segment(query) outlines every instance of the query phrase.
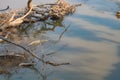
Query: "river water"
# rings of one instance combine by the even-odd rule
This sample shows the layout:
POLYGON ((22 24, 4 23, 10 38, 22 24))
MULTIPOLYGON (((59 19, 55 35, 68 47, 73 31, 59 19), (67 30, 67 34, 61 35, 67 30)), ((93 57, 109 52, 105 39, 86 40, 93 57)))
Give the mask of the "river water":
MULTIPOLYGON (((38 33, 34 34, 34 36, 37 35, 37 37, 42 37, 39 35, 41 35, 49 40, 47 43, 42 46, 43 50, 44 48, 44 53, 46 53, 51 51, 60 50, 55 54, 51 55, 51 56, 47 58, 49 59, 56 62, 70 62, 70 65, 66 65, 55 67, 47 65, 47 66, 43 71, 39 70, 39 68, 44 66, 39 65, 39 64, 34 67, 36 68, 22 68, 13 73, 9 75, 0 75, 0 80, 120 80, 120 75, 119 77, 120 71, 120 35, 120 19, 116 18, 116 15, 115 17, 117 11, 120 10, 120 1, 118 0, 69 0, 69 2, 74 4, 77 3, 82 3, 82 6, 78 7, 76 11, 73 15, 66 16, 62 21, 58 23, 53 25, 48 25, 46 26, 52 29, 46 29, 43 33, 38 35, 38 33)), ((9 6, 13 9, 19 8, 25 6, 27 0, 18 0, 16 3, 16 0, 0 0, 0 9, 5 8, 6 5, 11 5, 9 6)), ((54 1, 56 0, 43 0, 45 1, 39 0, 33 0, 34 2, 32 3, 36 4, 49 2, 48 3, 56 2, 54 1)), ((36 50, 39 54, 39 49, 40 47, 39 46, 36 50)), ((28 31, 32 32, 31 30, 28 31)), ((40 32, 39 29, 38 32, 40 32)))

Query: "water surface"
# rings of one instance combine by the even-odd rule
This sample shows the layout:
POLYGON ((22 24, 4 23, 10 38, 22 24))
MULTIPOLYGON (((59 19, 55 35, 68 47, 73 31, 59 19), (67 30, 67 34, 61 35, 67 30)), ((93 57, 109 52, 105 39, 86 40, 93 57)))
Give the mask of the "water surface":
MULTIPOLYGON (((6 79, 13 80, 64 80, 120 80, 120 75, 119 77, 120 72, 119 67, 120 69, 120 36, 119 38, 120 30, 120 20, 116 18, 115 14, 120 8, 119 1, 117 0, 68 0, 74 3, 78 3, 79 2, 83 4, 83 5, 77 8, 76 12, 72 15, 66 16, 63 20, 56 24, 52 25, 47 24, 47 27, 49 27, 49 29, 44 29, 41 31, 39 30, 40 26, 40 25, 35 27, 34 29, 28 29, 28 33, 30 33, 31 32, 35 34, 30 36, 34 36, 33 40, 35 39, 44 38, 49 40, 46 44, 42 45, 42 48, 44 52, 45 53, 57 50, 59 50, 57 53, 48 57, 49 60, 57 62, 70 62, 71 64, 72 65, 67 65, 56 67, 51 66, 47 65, 44 71, 39 68, 43 67, 39 64, 34 67, 36 68, 23 68, 19 69, 15 72, 14 72, 10 75, 0 75, 0 79, 3 80, 8 80, 6 79), (36 31, 35 33, 33 32, 36 31)), ((15 3, 15 0, 11 0, 10 1, 9 5, 14 8, 17 8, 25 6, 25 4, 26 0, 15 3), (19 3, 19 5, 16 4, 19 3)), ((8 5, 7 1, 9 1, 9 0, 2 0, 0 3, 0 8, 4 8, 5 5, 8 5), (5 4, 1 5, 1 2, 5 4)), ((37 53, 39 53, 41 46, 38 46, 36 50, 37 53)), ((35 0, 34 0, 34 3, 39 3, 35 0)), ((47 2, 49 1, 44 1, 47 2)))

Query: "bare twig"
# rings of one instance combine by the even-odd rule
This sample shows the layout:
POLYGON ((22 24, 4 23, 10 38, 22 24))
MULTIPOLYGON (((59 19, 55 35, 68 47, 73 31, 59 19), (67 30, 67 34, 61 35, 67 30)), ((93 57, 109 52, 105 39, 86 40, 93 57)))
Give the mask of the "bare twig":
POLYGON ((46 56, 52 55, 55 54, 67 46, 68 45, 65 45, 63 46, 59 49, 55 51, 47 53, 46 56))
POLYGON ((13 12, 13 14, 11 18, 10 18, 8 22, 9 22, 13 21, 15 16, 15 12, 13 12))
MULTIPOLYGON (((31 1, 33 0, 29 0, 28 2, 28 6, 29 10, 25 15, 21 17, 16 19, 13 21, 9 20, 11 21, 9 24, 9 26, 17 26, 21 24, 22 22, 23 24, 23 19, 28 16, 31 12, 33 8, 32 4, 31 6, 31 1)), ((13 17, 14 17, 14 16, 13 15, 13 17)))

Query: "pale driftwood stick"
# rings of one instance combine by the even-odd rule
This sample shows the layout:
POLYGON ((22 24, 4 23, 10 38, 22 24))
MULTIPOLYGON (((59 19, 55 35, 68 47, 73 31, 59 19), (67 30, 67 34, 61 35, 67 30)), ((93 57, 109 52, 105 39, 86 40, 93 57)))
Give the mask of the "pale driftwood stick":
POLYGON ((32 0, 29 0, 28 3, 28 5, 29 11, 23 16, 14 20, 14 21, 9 22, 9 25, 7 26, 18 26, 25 21, 23 19, 28 16, 31 12, 33 8, 33 6, 31 4, 32 0))
POLYGON ((15 16, 15 12, 13 12, 13 14, 11 18, 10 18, 8 22, 9 22, 13 21, 15 16))
POLYGON ((55 51, 47 53, 46 56, 52 55, 55 54, 67 46, 68 45, 63 45, 61 48, 55 51))

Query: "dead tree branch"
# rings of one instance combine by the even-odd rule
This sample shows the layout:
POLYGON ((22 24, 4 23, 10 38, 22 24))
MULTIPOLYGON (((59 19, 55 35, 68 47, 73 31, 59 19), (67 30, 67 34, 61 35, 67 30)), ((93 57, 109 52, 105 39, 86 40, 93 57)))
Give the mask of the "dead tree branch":
POLYGON ((31 12, 33 8, 33 6, 31 4, 32 0, 29 0, 28 3, 28 5, 29 11, 23 16, 14 20, 13 19, 14 15, 13 14, 12 18, 9 23, 9 26, 19 26, 22 22, 23 24, 23 19, 28 16, 31 12), (11 21, 12 20, 14 21, 11 21))

